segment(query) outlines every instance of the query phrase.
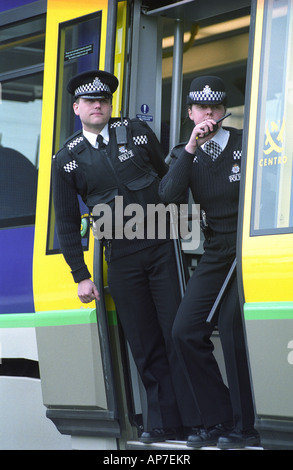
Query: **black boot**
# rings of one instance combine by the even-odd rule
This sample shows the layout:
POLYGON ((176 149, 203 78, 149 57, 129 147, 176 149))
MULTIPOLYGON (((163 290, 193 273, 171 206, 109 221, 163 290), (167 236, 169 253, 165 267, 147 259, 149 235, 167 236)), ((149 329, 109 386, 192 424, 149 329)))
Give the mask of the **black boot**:
POLYGON ((140 442, 146 443, 150 443, 161 442, 167 440, 172 440, 176 439, 176 429, 174 428, 156 428, 151 431, 147 432, 143 432, 139 439, 140 442))

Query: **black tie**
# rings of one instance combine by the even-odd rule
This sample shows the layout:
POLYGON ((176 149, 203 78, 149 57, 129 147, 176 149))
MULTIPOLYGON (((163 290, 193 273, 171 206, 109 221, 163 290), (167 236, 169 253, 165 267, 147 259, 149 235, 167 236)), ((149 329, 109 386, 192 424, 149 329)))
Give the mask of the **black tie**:
POLYGON ((100 150, 106 147, 106 145, 103 140, 103 138, 101 134, 100 133, 97 137, 98 149, 100 149, 100 150))
POLYGON ((211 140, 207 142, 204 149, 206 153, 208 153, 213 161, 215 161, 218 157, 221 154, 222 150, 219 144, 216 142, 212 140, 211 140))

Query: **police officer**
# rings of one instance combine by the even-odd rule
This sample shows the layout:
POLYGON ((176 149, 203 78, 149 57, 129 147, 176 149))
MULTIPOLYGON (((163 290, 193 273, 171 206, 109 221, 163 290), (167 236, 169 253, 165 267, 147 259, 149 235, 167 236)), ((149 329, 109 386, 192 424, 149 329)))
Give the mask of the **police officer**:
POLYGON ((165 202, 181 203, 190 187, 195 203, 199 204, 206 217, 204 252, 198 266, 189 281, 173 327, 173 336, 177 351, 193 391, 201 417, 194 427, 187 440, 187 445, 195 448, 210 445, 217 445, 221 448, 232 448, 259 444, 259 436, 254 427, 254 414, 240 307, 238 295, 236 274, 234 275, 224 297, 219 310, 210 323, 206 321, 235 258, 242 142, 242 131, 230 127, 226 128, 215 122, 225 115, 226 107, 226 90, 223 82, 219 77, 203 76, 194 79, 191 83, 188 99, 188 111, 190 119, 194 122, 194 127, 187 143, 178 145, 172 152, 173 162, 168 173, 163 178, 160 187, 160 195, 165 202), (224 383, 213 353, 213 346, 210 337, 217 322, 222 344, 229 389, 224 383))
MULTIPOLYGON (((74 97, 73 111, 82 122, 82 130, 69 138, 53 159, 53 190, 58 236, 62 252, 71 269, 74 280, 78 285, 78 295, 81 301, 86 303, 99 298, 99 294, 84 260, 80 236, 80 214, 77 196, 78 194, 93 213, 100 204, 108 204, 115 222, 115 215, 121 217, 121 211, 115 214, 117 197, 123 198, 123 213, 128 204, 135 203, 146 210, 148 204, 159 203, 158 190, 160 179, 166 172, 166 166, 159 142, 147 124, 137 119, 112 118, 112 96, 119 84, 116 76, 104 71, 94 70, 77 75, 69 81, 67 89, 74 97)), ((172 343, 172 326, 180 300, 177 272, 172 241, 164 239, 141 237, 126 237, 120 226, 119 236, 104 236, 102 242, 105 246, 105 255, 108 265, 108 284, 127 340, 146 390, 150 428, 145 430, 140 437, 141 441, 148 443, 176 438, 178 428, 192 426, 197 415, 192 395, 189 391, 172 343)))

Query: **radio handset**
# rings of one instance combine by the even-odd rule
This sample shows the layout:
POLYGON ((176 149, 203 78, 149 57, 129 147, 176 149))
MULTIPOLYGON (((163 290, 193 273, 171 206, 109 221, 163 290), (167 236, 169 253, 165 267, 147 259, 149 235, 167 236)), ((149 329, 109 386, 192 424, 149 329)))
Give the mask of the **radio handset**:
POLYGON ((232 114, 231 112, 227 114, 218 120, 217 120, 215 125, 213 125, 213 131, 210 131, 205 134, 205 137, 212 133, 217 131, 218 127, 219 127, 218 124, 219 123, 231 115, 232 114))
POLYGON ((124 145, 128 143, 127 134, 127 130, 125 125, 124 125, 122 116, 120 111, 121 122, 121 126, 117 126, 115 129, 116 133, 117 144, 120 145, 124 145))

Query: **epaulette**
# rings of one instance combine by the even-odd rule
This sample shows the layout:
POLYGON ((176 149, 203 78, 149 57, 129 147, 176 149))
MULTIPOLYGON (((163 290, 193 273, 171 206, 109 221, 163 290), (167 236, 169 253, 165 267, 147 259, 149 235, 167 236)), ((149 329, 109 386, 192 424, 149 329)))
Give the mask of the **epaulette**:
POLYGON ((76 160, 70 156, 73 154, 67 153, 79 145, 84 139, 81 129, 79 131, 69 137, 65 142, 62 148, 58 150, 58 152, 53 157, 53 159, 58 159, 59 165, 63 168, 65 172, 69 173, 77 168, 78 168, 78 164, 76 160))
POLYGON ((182 142, 184 143, 180 143, 176 145, 172 148, 171 152, 170 152, 172 156, 178 157, 178 156, 180 153, 182 149, 182 148, 186 146, 187 142, 182 142))
POLYGON ((165 161, 169 166, 172 162, 173 161, 174 163, 174 159, 177 159, 182 149, 186 144, 188 142, 183 142, 185 143, 180 143, 173 147, 168 154, 165 159, 165 161))
POLYGON ((82 135, 82 130, 80 129, 66 139, 64 143, 64 145, 65 145, 72 140, 73 140, 80 135, 82 135))
POLYGON ((122 122, 120 118, 111 118, 109 125, 110 129, 111 129, 122 126, 122 125, 127 126, 129 125, 129 119, 125 118, 123 118, 122 122))
POLYGON ((84 140, 84 135, 83 137, 82 131, 79 131, 74 134, 66 141, 65 142, 64 146, 69 150, 71 150, 77 146, 78 144, 84 140))

